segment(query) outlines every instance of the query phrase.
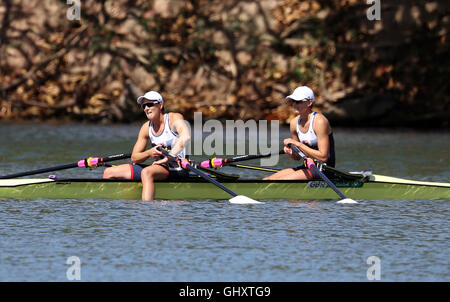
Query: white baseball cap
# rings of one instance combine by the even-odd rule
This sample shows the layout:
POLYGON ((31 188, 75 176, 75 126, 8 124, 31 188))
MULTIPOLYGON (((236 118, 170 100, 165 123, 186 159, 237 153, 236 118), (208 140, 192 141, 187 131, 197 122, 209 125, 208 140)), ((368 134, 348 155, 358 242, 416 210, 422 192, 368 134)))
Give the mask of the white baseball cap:
POLYGON ((142 96, 141 96, 137 99, 137 103, 140 105, 141 105, 147 100, 152 101, 156 101, 160 103, 164 103, 164 101, 162 97, 158 92, 154 91, 148 91, 142 96))
POLYGON ((304 101, 309 100, 314 101, 314 93, 311 88, 310 88, 306 86, 299 86, 301 87, 297 87, 292 94, 286 97, 286 99, 289 98, 296 101, 304 101))

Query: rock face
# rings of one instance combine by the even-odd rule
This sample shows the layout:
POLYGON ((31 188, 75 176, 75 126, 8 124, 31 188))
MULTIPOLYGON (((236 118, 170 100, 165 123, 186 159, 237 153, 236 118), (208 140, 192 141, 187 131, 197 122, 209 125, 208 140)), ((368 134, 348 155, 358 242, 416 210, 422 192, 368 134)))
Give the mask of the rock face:
POLYGON ((195 112, 202 112, 206 118, 235 119, 277 119, 286 124, 295 114, 285 103, 285 97, 298 85, 309 85, 316 93, 316 109, 327 115, 333 125, 370 126, 423 126, 447 127, 450 110, 448 38, 450 2, 446 1, 377 1, 372 5, 359 1, 279 0, 245 1, 222 0, 150 1, 74 1, 70 4, 55 0, 3 0, 0 7, 0 120, 34 119, 81 120, 111 122, 128 122, 144 118, 135 100, 142 93, 150 89, 160 91, 165 98, 167 109, 182 112, 190 120, 195 112))
POLYGON ((374 94, 364 97, 347 99, 329 106, 329 108, 323 113, 330 119, 334 121, 338 124, 358 125, 370 125, 371 123, 376 124, 374 121, 381 120, 388 121, 390 117, 396 115, 391 113, 394 109, 396 104, 395 100, 390 95, 380 94, 374 94))

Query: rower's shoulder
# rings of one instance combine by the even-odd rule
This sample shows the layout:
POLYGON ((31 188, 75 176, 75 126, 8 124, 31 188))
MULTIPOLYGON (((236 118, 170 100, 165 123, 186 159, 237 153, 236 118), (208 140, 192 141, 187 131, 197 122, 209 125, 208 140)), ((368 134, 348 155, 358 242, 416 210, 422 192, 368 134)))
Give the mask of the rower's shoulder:
POLYGON ((295 128, 298 122, 299 116, 299 115, 296 116, 290 120, 290 126, 295 126, 295 128))
POLYGON ((329 123, 329 122, 325 115, 321 114, 323 113, 317 112, 316 112, 315 116, 315 120, 319 122, 320 123, 330 124, 329 123))
POLYGON ((172 120, 184 119, 184 117, 181 113, 173 112, 169 112, 168 115, 169 113, 169 118, 172 120))
POLYGON ((140 134, 148 134, 149 129, 150 121, 146 121, 141 127, 140 130, 140 134))
POLYGON ((326 116, 321 113, 317 112, 315 116, 314 123, 314 130, 316 131, 322 129, 324 129, 327 133, 331 132, 331 126, 326 116))
POLYGON ((141 130, 144 129, 148 129, 150 124, 150 121, 146 121, 143 125, 142 123, 141 130))
POLYGON ((171 128, 173 124, 174 126, 174 123, 181 120, 182 121, 184 120, 184 116, 181 113, 171 112, 169 114, 168 112, 169 118, 169 125, 171 128))

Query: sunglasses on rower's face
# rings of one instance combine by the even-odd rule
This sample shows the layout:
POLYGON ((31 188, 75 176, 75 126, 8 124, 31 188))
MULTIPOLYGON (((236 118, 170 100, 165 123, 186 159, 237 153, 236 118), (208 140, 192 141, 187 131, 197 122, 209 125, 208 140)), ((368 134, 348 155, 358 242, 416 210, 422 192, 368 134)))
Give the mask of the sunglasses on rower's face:
POLYGON ((147 107, 151 108, 152 107, 160 103, 158 102, 148 102, 146 103, 145 103, 141 105, 142 109, 145 109, 147 107))
POLYGON ((297 104, 299 103, 308 101, 310 99, 306 99, 298 100, 288 99, 287 101, 289 105, 297 104))

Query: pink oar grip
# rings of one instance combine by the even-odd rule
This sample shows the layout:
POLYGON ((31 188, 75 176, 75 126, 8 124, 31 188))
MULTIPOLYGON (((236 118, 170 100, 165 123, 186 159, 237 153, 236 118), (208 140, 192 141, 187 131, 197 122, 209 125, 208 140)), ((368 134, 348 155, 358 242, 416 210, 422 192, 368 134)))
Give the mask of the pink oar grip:
POLYGON ((85 160, 83 159, 79 161, 78 162, 78 167, 82 168, 85 167, 85 160))
POLYGON ((211 165, 212 163, 213 168, 220 167, 221 167, 223 163, 223 159, 221 158, 215 158, 211 160, 211 165))
POLYGON ((89 158, 88 160, 88 164, 90 167, 95 166, 97 166, 99 162, 99 158, 97 157, 93 158, 89 158))
POLYGON ((205 168, 210 168, 210 161, 208 160, 204 161, 202 161, 200 165, 205 168))
POLYGON ((79 160, 77 164, 79 168, 90 167, 97 166, 101 160, 101 159, 97 157, 93 158, 92 157, 90 158, 79 160), (86 165, 87 163, 87 167, 86 165))
POLYGON ((201 162, 201 164, 200 165, 205 168, 215 168, 223 166, 224 162, 224 159, 222 158, 212 158, 212 159, 201 162))
POLYGON ((181 159, 181 165, 183 169, 186 169, 188 164, 190 164, 190 162, 185 159, 181 159))
POLYGON ((311 167, 311 166, 315 166, 315 165, 314 161, 310 158, 307 158, 306 160, 306 164, 309 170, 311 167))

